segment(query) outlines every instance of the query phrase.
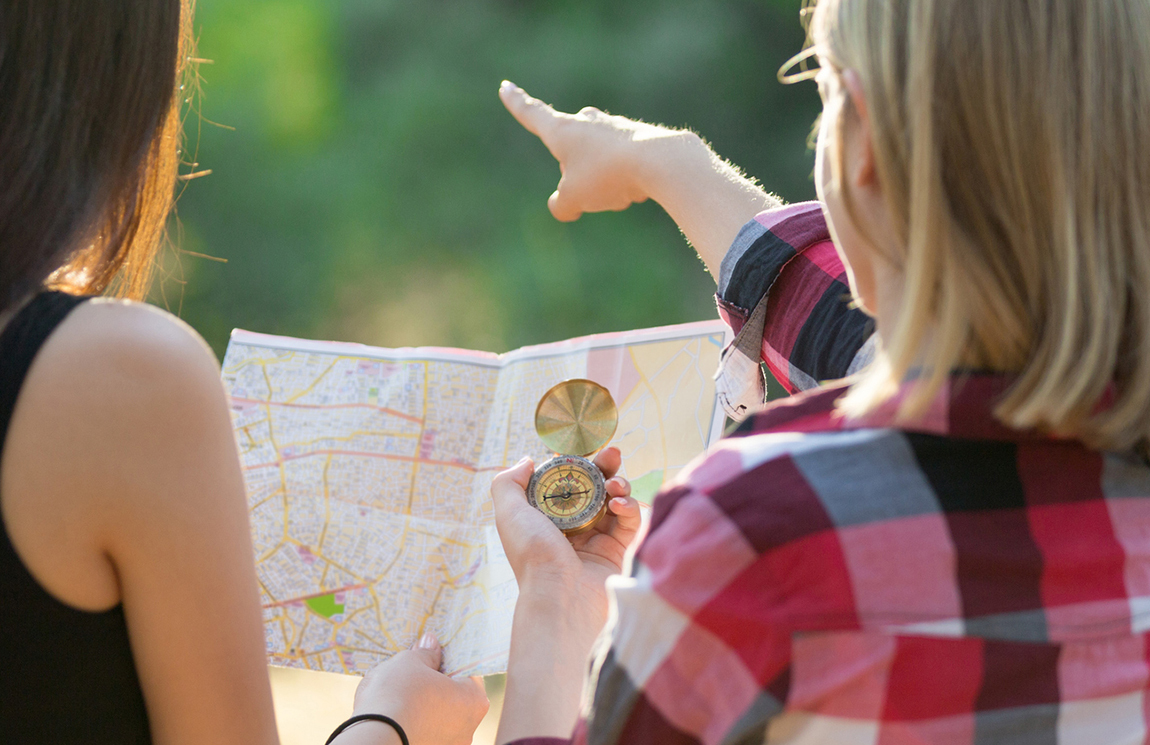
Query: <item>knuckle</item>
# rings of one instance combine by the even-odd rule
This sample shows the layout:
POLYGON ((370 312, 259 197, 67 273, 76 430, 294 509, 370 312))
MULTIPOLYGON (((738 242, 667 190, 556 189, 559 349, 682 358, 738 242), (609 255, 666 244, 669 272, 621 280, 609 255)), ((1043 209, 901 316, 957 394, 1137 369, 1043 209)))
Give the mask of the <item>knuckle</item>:
POLYGON ((597 108, 588 106, 581 109, 578 113, 579 116, 586 118, 593 119, 601 116, 603 112, 597 108))

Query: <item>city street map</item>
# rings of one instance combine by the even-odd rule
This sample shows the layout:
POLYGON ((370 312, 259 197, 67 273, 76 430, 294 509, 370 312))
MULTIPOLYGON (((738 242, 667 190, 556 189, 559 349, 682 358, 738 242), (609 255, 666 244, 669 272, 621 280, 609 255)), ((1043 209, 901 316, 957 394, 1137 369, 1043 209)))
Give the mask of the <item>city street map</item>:
POLYGON ((432 631, 444 645, 444 670, 451 674, 481 675, 505 671, 517 585, 497 535, 488 487, 495 474, 530 454, 538 465, 551 456, 534 431, 534 413, 541 396, 555 384, 570 378, 589 378, 609 388, 619 408, 619 427, 611 443, 623 452, 622 474, 631 480, 635 496, 648 503, 660 486, 720 436, 723 420, 712 377, 730 330, 719 321, 595 336, 519 349, 504 355, 442 348, 380 349, 355 344, 309 341, 234 330, 222 365, 247 487, 269 662, 279 665, 358 675, 432 631))

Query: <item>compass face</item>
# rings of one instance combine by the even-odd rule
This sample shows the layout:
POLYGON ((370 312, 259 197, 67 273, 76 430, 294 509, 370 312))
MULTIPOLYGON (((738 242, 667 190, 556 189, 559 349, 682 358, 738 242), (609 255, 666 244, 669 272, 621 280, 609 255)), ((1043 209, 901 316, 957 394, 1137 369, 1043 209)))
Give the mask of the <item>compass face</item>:
POLYGON ((536 470, 528 486, 527 494, 529 502, 549 518, 566 534, 575 534, 590 529, 604 513, 606 504, 605 480, 597 467, 589 461, 578 456, 560 455, 546 462, 536 470))

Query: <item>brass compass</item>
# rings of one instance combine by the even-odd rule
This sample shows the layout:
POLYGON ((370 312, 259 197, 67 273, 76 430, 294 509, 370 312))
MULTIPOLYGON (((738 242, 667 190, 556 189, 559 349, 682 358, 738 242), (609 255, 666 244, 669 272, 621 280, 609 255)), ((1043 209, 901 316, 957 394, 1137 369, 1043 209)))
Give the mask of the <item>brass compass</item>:
POLYGON ((535 416, 536 431, 546 446, 558 454, 538 467, 530 480, 527 491, 528 500, 567 535, 574 535, 591 529, 606 511, 607 496, 604 475, 588 458, 606 445, 614 434, 618 423, 618 413, 614 400, 606 388, 590 380, 574 379, 560 383, 549 390, 538 403, 535 416))

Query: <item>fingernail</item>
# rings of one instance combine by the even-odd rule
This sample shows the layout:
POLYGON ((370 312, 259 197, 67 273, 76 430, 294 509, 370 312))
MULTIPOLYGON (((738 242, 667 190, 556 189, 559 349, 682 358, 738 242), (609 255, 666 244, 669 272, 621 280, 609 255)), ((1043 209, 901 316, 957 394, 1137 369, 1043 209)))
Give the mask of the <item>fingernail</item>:
POLYGON ((508 91, 512 90, 516 87, 511 81, 507 80, 503 80, 500 86, 500 91, 508 91))
POLYGON ((425 633, 419 641, 418 648, 431 650, 438 647, 438 641, 435 635, 431 633, 425 633))
POLYGON ((529 460, 530 460, 530 456, 524 456, 517 462, 516 467, 522 466, 524 464, 529 460))

